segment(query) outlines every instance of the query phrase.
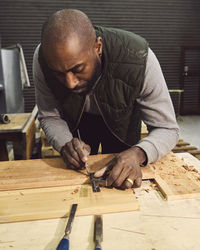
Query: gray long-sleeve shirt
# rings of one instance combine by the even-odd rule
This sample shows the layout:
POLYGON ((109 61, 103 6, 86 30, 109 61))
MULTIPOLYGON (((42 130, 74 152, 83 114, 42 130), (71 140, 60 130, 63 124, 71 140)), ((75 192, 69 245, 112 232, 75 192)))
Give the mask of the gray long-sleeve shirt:
MULTIPOLYGON (((149 128, 149 132, 148 136, 140 140, 137 145, 145 151, 148 158, 148 163, 154 162, 166 154, 176 145, 179 135, 179 131, 173 107, 162 71, 158 61, 153 51, 149 48, 148 53, 144 84, 137 101, 140 107, 143 121, 149 128)), ((58 103, 53 94, 46 84, 45 79, 39 64, 38 59, 39 45, 35 51, 33 61, 33 78, 35 86, 36 100, 38 108, 38 116, 42 127, 50 144, 59 152, 66 142, 70 141, 72 139, 72 135, 66 122, 60 116, 61 108, 58 103)), ((92 95, 89 95, 86 100, 85 111, 94 114, 99 114, 98 108, 97 108, 92 95)))

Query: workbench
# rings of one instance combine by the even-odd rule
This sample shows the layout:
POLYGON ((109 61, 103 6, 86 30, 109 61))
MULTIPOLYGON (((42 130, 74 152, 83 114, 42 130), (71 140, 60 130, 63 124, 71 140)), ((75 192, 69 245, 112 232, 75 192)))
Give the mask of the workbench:
POLYGON ((32 150, 34 145, 35 139, 35 118, 36 114, 33 112, 31 113, 26 113, 8 114, 9 120, 10 118, 10 123, 6 124, 4 124, 0 123, 0 161, 5 161, 9 159, 9 156, 7 150, 7 141, 16 142, 20 143, 22 159, 30 159, 32 154, 32 150))
MULTIPOLYGON (((141 188, 135 189, 135 194, 138 200, 140 206, 139 210, 130 212, 103 214, 103 241, 102 246, 104 250, 142 250, 156 250, 184 250, 189 249, 196 250, 200 249, 200 199, 188 199, 169 201, 164 200, 161 194, 156 190, 151 181, 143 181, 141 188)), ((68 218, 52 219, 0 224, 0 249, 35 250, 50 250, 56 249, 58 242, 62 238, 66 224, 68 218)), ((72 231, 70 235, 70 250, 76 250, 80 249, 85 250, 94 249, 93 237, 94 223, 94 216, 76 216, 73 225, 72 231)), ((182 158, 188 164, 193 166, 200 171, 200 161, 188 153, 177 153, 178 157, 182 158)))

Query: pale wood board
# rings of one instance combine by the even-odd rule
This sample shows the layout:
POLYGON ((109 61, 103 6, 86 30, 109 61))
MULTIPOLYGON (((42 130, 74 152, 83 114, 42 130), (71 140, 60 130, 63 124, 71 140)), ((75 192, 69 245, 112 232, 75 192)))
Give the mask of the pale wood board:
POLYGON ((25 149, 23 153, 24 154, 24 158, 22 159, 30 159, 32 155, 32 153, 35 143, 35 133, 36 129, 35 124, 35 119, 34 117, 30 123, 29 123, 27 128, 23 129, 27 132, 24 133, 24 138, 25 136, 24 140, 26 145, 25 144, 25 149))
POLYGON ((147 136, 149 132, 148 131, 146 124, 143 122, 142 121, 141 128, 141 139, 142 139, 147 136))
MULTIPOLYGON (((29 220, 52 218, 56 218, 66 216, 72 203, 77 202, 79 205, 79 215, 88 215, 96 213, 107 213, 114 212, 131 211, 138 208, 137 201, 131 190, 122 191, 121 190, 101 188, 101 193, 94 194, 90 185, 67 186, 44 188, 38 188, 38 182, 35 189, 27 189, 3 191, 0 192, 0 214, 1 222, 5 222, 29 220)), ((171 153, 154 164, 150 164, 149 168, 153 168, 156 174, 155 179, 163 195, 169 200, 191 198, 200 198, 200 186, 197 173, 193 173, 193 171, 189 171, 184 168, 185 164, 181 159, 177 158, 175 154, 171 153)), ((94 157, 90 157, 90 168, 94 165, 95 169, 98 164, 102 163, 102 156, 97 156, 101 158, 94 157)), ((88 181, 88 177, 82 173, 77 173, 74 171, 70 170, 72 177, 75 173, 75 178, 72 178, 73 182, 80 181, 79 177, 84 176, 86 182, 88 181)), ((45 162, 59 162, 65 166, 61 159, 55 158, 57 159, 45 159, 45 162)), ((104 155, 103 160, 107 162, 114 157, 111 155, 104 155)), ((28 177, 31 172, 26 169, 25 173, 21 172, 21 174, 25 174, 23 177, 26 181, 26 173, 28 177)), ((39 179, 40 174, 37 170, 38 177, 39 179)), ((46 174, 52 175, 52 173, 50 172, 46 174)), ((21 161, 25 163, 30 161, 21 161)), ((8 169, 12 170, 12 166, 8 169)), ((55 169, 55 164, 52 168, 55 169)))
POLYGON ((21 221, 56 218, 59 218, 68 216, 72 203, 78 203, 78 209, 76 215, 90 215, 130 211, 138 210, 139 206, 135 196, 132 190, 121 190, 102 188, 100 193, 93 193, 90 185, 77 185, 75 186, 56 187, 46 188, 30 189, 15 191, 0 191, 0 223, 4 223, 21 221))
MULTIPOLYGON (((32 160, 10 161, 0 162, 0 190, 10 190, 30 188, 49 187, 61 186, 66 185, 78 185, 82 184, 89 183, 89 178, 85 171, 77 172, 73 170, 67 169, 65 164, 61 158, 52 158, 50 159, 38 159, 32 160)), ((90 171, 93 172, 102 167, 114 157, 114 154, 100 154, 98 155, 89 156, 89 160, 88 162, 90 171)), ((143 179, 150 179, 154 178, 155 174, 149 166, 142 168, 143 175, 143 179)))
MULTIPOLYGON (((177 249, 186 250, 190 249, 195 250, 199 250, 200 242, 200 218, 199 213, 200 203, 200 199, 181 200, 168 202, 163 199, 152 186, 151 181, 143 181, 142 187, 135 190, 140 206, 140 210, 129 212, 103 214, 103 236, 102 249, 107 250, 115 249, 116 250, 122 250, 135 249, 133 250, 150 249, 168 250, 177 249)), ((29 221, 13 223, 6 223, 0 224, 0 248, 4 249, 35 250, 49 250, 56 249, 60 240, 63 236, 68 218, 59 218, 53 219, 29 221)), ((84 250, 94 249, 94 216, 76 216, 75 218, 70 236, 70 250, 75 250, 79 249, 84 250)), ((187 156, 189 165, 193 164, 193 160, 189 161, 191 156, 188 152, 183 154, 187 156)), ((200 164, 199 160, 195 166, 200 164)))
POLYGON ((195 172, 193 165, 188 166, 187 163, 178 157, 174 153, 170 153, 164 157, 159 161, 153 164, 150 164, 155 171, 155 180, 160 190, 164 196, 168 200, 177 200, 181 199, 200 198, 200 174, 195 172))
POLYGON ((23 131, 22 130, 26 124, 28 120, 31 115, 31 113, 19 113, 17 114, 8 114, 9 120, 10 118, 10 123, 6 124, 4 124, 0 123, 0 133, 14 132, 21 131, 23 131))

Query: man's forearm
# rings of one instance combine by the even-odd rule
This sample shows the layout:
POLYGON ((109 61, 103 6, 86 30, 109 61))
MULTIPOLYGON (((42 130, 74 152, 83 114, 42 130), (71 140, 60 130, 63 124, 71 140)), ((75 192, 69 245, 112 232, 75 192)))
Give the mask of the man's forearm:
POLYGON ((150 132, 148 136, 142 139, 136 146, 138 146, 142 148, 145 152, 147 154, 147 158, 148 162, 146 163, 151 163, 156 161, 173 149, 177 142, 179 137, 179 130, 175 128, 173 129, 159 128, 155 128, 150 132))
POLYGON ((40 124, 45 133, 47 139, 50 144, 59 152, 60 152, 62 147, 68 142, 72 140, 72 135, 65 121, 60 118, 52 117, 47 117, 45 118, 40 118, 40 124))

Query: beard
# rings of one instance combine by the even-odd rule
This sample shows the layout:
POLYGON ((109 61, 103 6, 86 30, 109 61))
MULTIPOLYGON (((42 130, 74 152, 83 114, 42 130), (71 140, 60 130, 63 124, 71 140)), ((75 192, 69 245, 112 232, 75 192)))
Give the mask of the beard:
POLYGON ((78 90, 84 89, 84 90, 77 94, 81 95, 85 95, 89 93, 93 88, 96 83, 96 82, 101 74, 102 68, 101 64, 98 58, 96 56, 94 64, 94 69, 92 75, 88 81, 84 84, 80 86, 75 87, 72 91, 73 93, 73 90, 78 90))

